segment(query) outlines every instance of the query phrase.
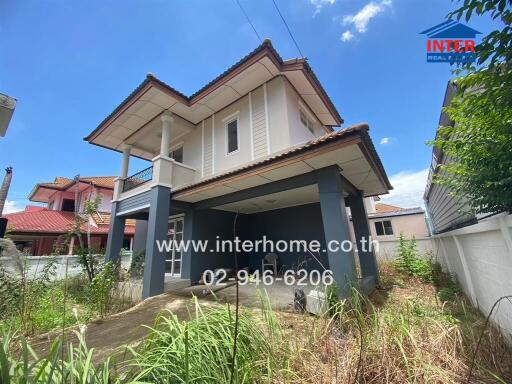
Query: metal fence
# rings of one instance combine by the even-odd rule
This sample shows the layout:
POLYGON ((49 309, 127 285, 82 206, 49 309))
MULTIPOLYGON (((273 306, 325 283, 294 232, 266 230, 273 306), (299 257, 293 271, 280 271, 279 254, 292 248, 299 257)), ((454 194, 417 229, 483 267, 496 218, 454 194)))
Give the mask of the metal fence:
POLYGON ((153 175, 153 166, 151 166, 130 176, 124 180, 123 187, 123 193, 137 187, 151 180, 153 175))

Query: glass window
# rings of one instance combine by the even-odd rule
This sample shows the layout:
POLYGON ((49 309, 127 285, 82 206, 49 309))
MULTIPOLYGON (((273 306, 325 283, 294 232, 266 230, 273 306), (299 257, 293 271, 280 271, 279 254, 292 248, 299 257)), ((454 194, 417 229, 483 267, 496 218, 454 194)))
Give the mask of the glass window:
POLYGON ((169 153, 169 157, 174 159, 176 162, 183 163, 183 147, 180 147, 174 150, 169 153))
POLYGON ((375 222, 375 226, 376 232, 378 236, 391 235, 393 235, 393 229, 390 220, 384 220, 386 221, 375 222))
POLYGON ((63 199, 61 210, 64 211, 70 212, 74 212, 75 210, 75 201, 72 199, 63 199))
POLYGON ((238 150, 238 119, 235 119, 230 121, 226 124, 227 134, 227 152, 228 154, 234 152, 238 150))
POLYGON ((305 113, 301 110, 300 111, 300 120, 303 125, 313 134, 314 134, 314 124, 311 119, 308 118, 305 113))

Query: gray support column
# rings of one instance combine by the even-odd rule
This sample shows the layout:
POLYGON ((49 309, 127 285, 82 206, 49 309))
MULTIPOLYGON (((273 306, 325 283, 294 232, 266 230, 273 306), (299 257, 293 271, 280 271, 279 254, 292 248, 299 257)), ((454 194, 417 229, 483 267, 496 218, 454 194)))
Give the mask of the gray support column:
POLYGON ((184 279, 192 279, 192 260, 195 254, 192 248, 193 232, 193 227, 195 210, 190 209, 185 212, 184 222, 183 237, 184 242, 190 241, 190 246, 183 252, 182 259, 182 270, 181 277, 184 279))
POLYGON ((147 236, 148 228, 148 221, 146 220, 136 220, 135 233, 134 237, 133 252, 136 253, 143 251, 145 251, 146 247, 147 236))
POLYGON ((119 259, 120 252, 123 244, 125 225, 125 217, 116 216, 117 210, 117 202, 113 202, 111 212, 111 219, 105 255, 106 261, 114 261, 119 259))
POLYGON ((350 240, 349 222, 347 216, 343 192, 343 184, 340 172, 337 166, 330 166, 317 171, 317 179, 319 191, 322 218, 329 263, 329 269, 333 272, 333 276, 336 281, 338 288, 338 295, 341 297, 347 297, 350 293, 351 286, 356 284, 356 267, 353 252, 344 250, 340 247, 329 249, 329 242, 336 240, 336 245, 340 245, 344 240, 350 240))
POLYGON ((170 209, 170 188, 161 186, 154 186, 151 191, 150 209, 149 212, 147 238, 144 268, 142 297, 143 299, 160 294, 164 292, 165 272, 165 250, 160 252, 157 245, 157 240, 161 242, 168 239, 168 221, 170 209))
POLYGON ((369 277, 373 277, 376 284, 379 279, 379 274, 377 262, 373 248, 367 213, 364 203, 363 197, 360 195, 354 196, 352 195, 348 197, 348 201, 351 211, 353 225, 358 252, 363 279, 369 277))

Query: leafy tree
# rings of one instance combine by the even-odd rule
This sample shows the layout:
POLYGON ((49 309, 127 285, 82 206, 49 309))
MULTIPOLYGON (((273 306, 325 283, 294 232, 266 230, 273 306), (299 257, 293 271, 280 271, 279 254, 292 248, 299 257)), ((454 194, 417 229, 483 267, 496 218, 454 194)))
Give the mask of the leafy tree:
POLYGON ((450 13, 447 17, 468 20, 474 15, 489 15, 495 20, 500 20, 503 28, 495 30, 483 37, 482 42, 476 46, 476 62, 467 64, 454 71, 461 76, 453 81, 458 93, 444 110, 453 122, 453 126, 440 127, 436 138, 431 144, 440 149, 453 161, 440 166, 446 171, 446 175, 434 177, 434 181, 447 186, 453 195, 465 197, 472 210, 477 213, 512 211, 512 37, 512 0, 465 0, 459 8, 450 13))

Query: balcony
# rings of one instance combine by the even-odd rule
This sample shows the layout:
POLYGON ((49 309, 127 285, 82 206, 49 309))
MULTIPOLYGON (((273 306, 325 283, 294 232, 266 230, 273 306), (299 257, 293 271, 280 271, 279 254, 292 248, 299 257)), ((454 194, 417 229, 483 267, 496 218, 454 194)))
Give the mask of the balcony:
POLYGON ((146 183, 152 180, 153 176, 153 166, 151 166, 130 176, 125 179, 122 190, 123 193, 129 191, 146 183))
POLYGON ((195 168, 189 166, 178 162, 171 158, 162 156, 157 156, 152 161, 153 165, 134 174, 127 177, 124 181, 119 179, 120 184, 119 187, 120 193, 118 198, 122 199, 130 196, 134 196, 141 192, 145 191, 149 188, 155 185, 160 185, 174 188, 193 183, 195 179, 196 172, 195 168))

